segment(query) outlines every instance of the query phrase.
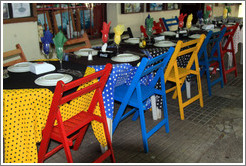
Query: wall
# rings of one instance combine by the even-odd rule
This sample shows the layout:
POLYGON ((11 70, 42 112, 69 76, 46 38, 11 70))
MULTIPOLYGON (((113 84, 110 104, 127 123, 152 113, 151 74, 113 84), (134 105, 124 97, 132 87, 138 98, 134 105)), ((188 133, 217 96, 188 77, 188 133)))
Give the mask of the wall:
MULTIPOLYGON (((223 15, 223 11, 225 7, 225 5, 223 4, 218 4, 218 6, 215 6, 215 4, 211 4, 213 5, 213 12, 212 10, 213 14, 212 12, 213 17, 223 16, 221 15, 223 15)), ((231 7, 231 14, 229 14, 229 17, 238 17, 239 13, 238 14, 239 10, 239 5, 233 5, 229 6, 231 7)), ((206 8, 206 5, 205 6, 206 8)))
POLYGON ((21 46, 25 54, 28 61, 33 60, 39 59, 43 59, 45 57, 40 54, 40 52, 38 39, 37 22, 25 22, 23 23, 3 24, 3 52, 15 49, 16 48, 15 45, 19 43, 21 46))
MULTIPOLYGON (((168 18, 174 18, 174 16, 179 16, 180 11, 178 10, 163 11, 157 12, 146 12, 146 9, 145 10, 145 12, 141 13, 127 14, 121 14, 121 4, 119 3, 108 3, 107 6, 107 18, 108 22, 111 21, 111 27, 110 32, 113 32, 113 28, 119 24, 124 24, 126 28, 129 27, 131 28, 132 32, 134 37, 140 37, 141 32, 140 31, 140 26, 143 25, 144 25, 145 19, 148 15, 149 13, 154 19, 154 21, 159 21, 159 18, 163 17, 168 18)), ((145 5, 145 9, 146 7, 146 3, 145 5)))

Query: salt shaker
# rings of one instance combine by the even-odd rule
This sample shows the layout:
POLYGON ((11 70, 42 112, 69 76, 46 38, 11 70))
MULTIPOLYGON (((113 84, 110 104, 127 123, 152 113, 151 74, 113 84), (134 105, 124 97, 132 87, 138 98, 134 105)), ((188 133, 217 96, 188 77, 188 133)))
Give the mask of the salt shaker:
POLYGON ((88 61, 89 61, 93 60, 92 55, 92 51, 89 51, 88 54, 88 61))

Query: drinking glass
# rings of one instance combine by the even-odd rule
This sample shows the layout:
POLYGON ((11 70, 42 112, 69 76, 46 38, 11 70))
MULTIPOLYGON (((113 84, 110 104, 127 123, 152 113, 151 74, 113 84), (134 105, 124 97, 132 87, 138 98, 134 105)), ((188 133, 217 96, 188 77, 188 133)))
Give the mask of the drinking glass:
POLYGON ((117 41, 117 43, 115 42, 116 45, 116 49, 117 49, 116 55, 119 55, 119 46, 121 41, 121 37, 118 38, 117 39, 115 38, 115 41, 117 41), (119 43, 117 44, 117 43, 119 43), (119 40, 119 41, 118 41, 119 40))
POLYGON ((43 43, 42 45, 42 49, 41 53, 45 56, 46 59, 51 59, 53 54, 53 51, 51 47, 50 43, 43 43))
POLYGON ((60 70, 59 68, 58 72, 65 72, 65 68, 64 70, 62 66, 63 55, 64 57, 63 47, 57 47, 56 50, 58 60, 59 58, 60 64, 60 70))
POLYGON ((148 36, 148 43, 146 44, 151 45, 151 41, 152 31, 153 33, 152 27, 149 28, 148 29, 147 27, 146 32, 148 36))
POLYGON ((4 69, 3 72, 3 79, 9 78, 8 70, 6 69, 4 69))

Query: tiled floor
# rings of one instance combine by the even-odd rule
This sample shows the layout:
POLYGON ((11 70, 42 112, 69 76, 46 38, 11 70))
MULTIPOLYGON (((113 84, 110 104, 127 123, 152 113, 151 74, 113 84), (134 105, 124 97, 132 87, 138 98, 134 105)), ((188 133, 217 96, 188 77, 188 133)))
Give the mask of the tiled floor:
MULTIPOLYGON (((113 136, 113 145, 116 161, 119 163, 239 163, 243 162, 243 65, 238 64, 238 76, 236 79, 232 73, 228 75, 229 82, 221 89, 219 83, 212 88, 212 96, 208 97, 207 85, 205 77, 202 78, 202 82, 204 102, 204 107, 201 108, 198 101, 185 108, 185 120, 181 121, 179 114, 179 108, 177 100, 171 99, 171 95, 167 94, 168 111, 170 127, 170 132, 166 134, 164 126, 149 138, 149 153, 143 153, 142 139, 139 120, 133 122, 130 117, 120 123, 116 131, 113 136)), ((91 163, 101 153, 99 145, 90 128, 87 133, 81 147, 78 151, 72 151, 74 162, 81 163, 91 163)), ((49 163, 61 163, 66 162, 66 158, 63 149, 56 154, 44 162, 49 163)), ((147 129, 158 122, 152 120, 151 111, 145 112, 147 129)), ((116 111, 119 106, 116 102, 116 111)), ((49 146, 55 146, 54 142, 49 146)), ((105 162, 111 162, 108 158, 105 162)), ((240 53, 237 58, 240 59, 240 53)), ((196 92, 192 91, 192 94, 196 92)))

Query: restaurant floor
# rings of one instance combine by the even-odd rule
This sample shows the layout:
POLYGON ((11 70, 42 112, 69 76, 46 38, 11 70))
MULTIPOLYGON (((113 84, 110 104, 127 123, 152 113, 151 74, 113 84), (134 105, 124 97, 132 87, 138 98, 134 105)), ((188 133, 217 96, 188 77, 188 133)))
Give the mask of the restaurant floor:
MULTIPOLYGON (((199 105, 199 100, 184 109, 185 115, 185 120, 180 120, 178 101, 171 98, 171 94, 167 94, 168 111, 170 127, 170 132, 166 134, 164 126, 148 139, 149 149, 149 153, 144 153, 143 148, 140 124, 139 120, 133 122, 130 117, 120 123, 113 136, 113 145, 116 162, 121 163, 208 163, 239 163, 243 162, 243 65, 239 64, 240 58, 240 47, 237 54, 238 68, 238 77, 235 78, 232 73, 227 76, 229 82, 221 89, 219 83, 212 88, 212 96, 208 97, 206 78, 202 77, 202 84, 204 104, 203 109, 199 105)), ((92 129, 89 128, 84 141, 78 151, 72 151, 74 162, 79 163, 90 163, 100 155, 100 148, 96 139, 92 133, 92 129)), ((47 163, 66 163, 65 152, 62 150, 45 161, 47 163)), ((151 111, 145 112, 146 120, 146 124, 148 128, 159 122, 152 120, 151 111)), ((192 81, 192 94, 195 94, 193 83, 192 81)), ((115 103, 115 110, 118 110, 119 104, 115 103)), ((56 145, 53 141, 50 146, 56 145)), ((105 162, 111 162, 108 158, 105 162)), ((183 93, 184 99, 186 95, 183 93)))

